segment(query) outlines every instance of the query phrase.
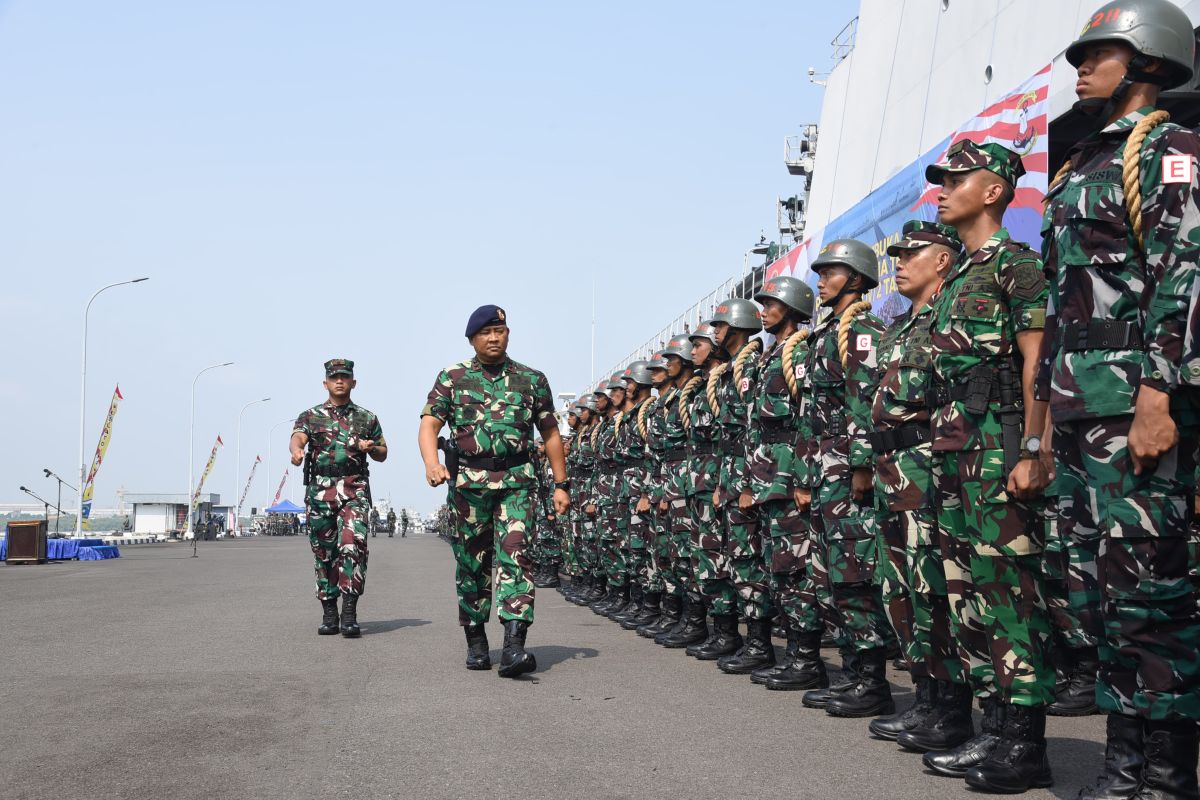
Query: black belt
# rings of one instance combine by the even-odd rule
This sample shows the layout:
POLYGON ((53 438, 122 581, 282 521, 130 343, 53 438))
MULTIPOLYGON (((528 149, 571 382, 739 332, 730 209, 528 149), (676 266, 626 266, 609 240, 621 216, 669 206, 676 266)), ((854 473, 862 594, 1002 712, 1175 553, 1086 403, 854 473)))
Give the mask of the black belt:
POLYGON ((882 431, 876 431, 868 434, 868 439, 873 450, 876 454, 907 449, 923 443, 931 441, 932 436, 930 424, 918 422, 907 422, 896 428, 882 431))
POLYGON ((689 456, 689 451, 687 447, 677 447, 665 451, 663 455, 664 462, 676 462, 686 460, 689 456))
POLYGON ((717 452, 716 443, 712 442, 704 442, 693 445, 687 449, 691 457, 715 454, 717 452))
POLYGON ((846 422, 844 417, 837 417, 832 423, 828 424, 821 420, 814 421, 813 430, 815 436, 828 438, 843 435, 847 432, 846 422))
POLYGON ((1075 352, 1089 350, 1144 350, 1144 342, 1140 328, 1135 323, 1109 320, 1080 323, 1066 323, 1059 326, 1062 349, 1068 352, 1075 352))
POLYGON ((952 385, 936 384, 928 387, 926 397, 926 407, 930 410, 939 409, 951 403, 965 400, 968 394, 969 384, 965 383, 960 383, 952 385))
POLYGON ((791 443, 795 442, 798 432, 794 430, 783 428, 771 428, 762 430, 761 441, 766 444, 791 443))
POLYGON ((722 441, 720 444, 720 451, 722 455, 732 456, 741 454, 743 449, 740 442, 732 441, 722 441))
POLYGON ((522 453, 506 456, 480 455, 459 455, 459 461, 461 465, 471 469, 485 469, 489 471, 505 471, 529 463, 531 454, 527 451, 522 453))
POLYGON ((357 463, 352 461, 341 465, 313 466, 312 475, 316 477, 333 478, 338 478, 361 475, 365 475, 369 472, 366 463, 357 463))

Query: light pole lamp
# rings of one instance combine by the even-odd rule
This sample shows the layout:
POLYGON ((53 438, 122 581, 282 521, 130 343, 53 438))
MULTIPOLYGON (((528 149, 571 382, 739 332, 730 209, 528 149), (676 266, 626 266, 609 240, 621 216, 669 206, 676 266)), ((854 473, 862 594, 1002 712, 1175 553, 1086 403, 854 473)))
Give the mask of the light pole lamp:
POLYGON ((290 424, 294 424, 295 419, 289 418, 280 421, 271 427, 269 432, 267 449, 268 457, 268 477, 267 482, 268 496, 268 502, 264 505, 264 509, 271 506, 270 487, 273 483, 274 474, 272 472, 272 443, 274 439, 274 433, 281 425, 290 424))
POLYGON ((82 341, 81 374, 80 426, 78 455, 79 465, 79 493, 75 532, 76 537, 82 536, 83 503, 82 488, 86 480, 85 449, 86 376, 87 362, 87 350, 88 318, 92 302, 104 291, 119 286, 143 282, 149 280, 148 276, 110 284, 99 289, 91 297, 85 307, 82 341))
POLYGON ((194 535, 193 530, 192 490, 193 478, 193 452, 195 397, 195 387, 201 375, 211 370, 231 365, 235 362, 225 362, 205 367, 196 374, 191 387, 191 392, 189 424, 188 475, 188 487, 184 497, 187 505, 187 512, 184 538, 189 539, 194 535))
POLYGON ((235 491, 234 497, 235 503, 235 509, 234 532, 240 536, 241 500, 242 496, 240 484, 240 436, 242 416, 248 407, 257 404, 266 402, 271 399, 267 397, 259 400, 251 401, 243 406, 239 413, 236 438, 235 491))

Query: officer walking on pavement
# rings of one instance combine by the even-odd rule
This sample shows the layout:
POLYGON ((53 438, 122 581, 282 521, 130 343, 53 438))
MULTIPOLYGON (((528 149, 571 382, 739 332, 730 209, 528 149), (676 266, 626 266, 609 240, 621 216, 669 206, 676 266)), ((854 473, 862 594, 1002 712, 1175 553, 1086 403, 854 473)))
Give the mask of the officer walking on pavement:
POLYGON ((352 402, 349 394, 356 385, 353 361, 339 358, 326 361, 324 386, 328 392, 328 401, 299 414, 290 441, 291 461, 296 467, 305 462, 306 510, 310 544, 315 557, 316 591, 324 612, 319 635, 341 634, 351 639, 361 635, 356 615, 358 598, 364 591, 368 552, 367 525, 371 504, 367 456, 382 463, 388 451, 378 416, 352 402), (339 595, 343 598, 339 624, 337 601, 339 595))
POLYGON ((554 505, 557 514, 565 514, 569 505, 569 486, 550 386, 543 373, 508 358, 509 331, 505 310, 492 304, 474 310, 464 332, 476 352, 474 357, 441 370, 422 410, 418 441, 430 487, 450 481, 449 502, 456 517, 452 545, 456 560, 456 585, 459 601, 459 619, 468 641, 467 669, 488 670, 491 665, 485 626, 491 612, 493 564, 496 568, 496 602, 505 633, 499 675, 512 678, 536 670, 536 658, 524 650, 527 630, 534 617, 534 594, 528 550, 533 532, 535 475, 530 461, 535 427, 541 434, 555 480, 554 505), (439 432, 448 423, 451 438, 442 445, 447 452, 447 465, 438 462, 439 432))

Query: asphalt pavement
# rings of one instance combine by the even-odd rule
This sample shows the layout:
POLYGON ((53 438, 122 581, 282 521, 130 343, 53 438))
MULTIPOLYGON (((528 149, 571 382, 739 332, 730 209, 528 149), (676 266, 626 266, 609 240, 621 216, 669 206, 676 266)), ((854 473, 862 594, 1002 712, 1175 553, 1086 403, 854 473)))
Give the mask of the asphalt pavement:
MULTIPOLYGON (((321 609, 312 592, 311 556, 304 538, 262 538, 200 543, 196 559, 189 544, 127 546, 119 560, 0 567, 0 797, 12 800, 243 798, 581 798, 875 798, 929 800, 972 795, 962 782, 925 773, 918 756, 867 736, 865 720, 836 719, 801 706, 799 693, 772 692, 638 637, 547 590, 540 590, 528 644, 538 661, 538 672, 516 681, 462 668, 466 648, 457 622, 450 548, 432 535, 372 539, 367 591, 358 608, 364 634, 359 640, 316 636, 321 609)), ((1048 737, 1056 785, 1025 798, 1071 797, 1100 771, 1104 718, 1050 719, 1048 737)), ((494 662, 498 661, 502 632, 495 620, 488 624, 494 662)), ((894 679, 898 701, 912 696, 906 674, 894 679)))

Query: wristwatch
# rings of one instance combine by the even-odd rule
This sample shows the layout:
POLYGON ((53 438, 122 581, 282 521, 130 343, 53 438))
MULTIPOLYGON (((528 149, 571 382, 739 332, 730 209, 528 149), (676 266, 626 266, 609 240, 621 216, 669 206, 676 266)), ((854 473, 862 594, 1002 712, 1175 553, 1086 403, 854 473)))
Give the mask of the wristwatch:
POLYGON ((1040 456, 1041 442, 1040 436, 1032 435, 1023 437, 1020 443, 1020 449, 1018 457, 1022 459, 1036 459, 1040 456))
POLYGON ((569 492, 571 484, 571 479, 565 479, 567 480, 559 481, 554 483, 554 488, 569 492))

